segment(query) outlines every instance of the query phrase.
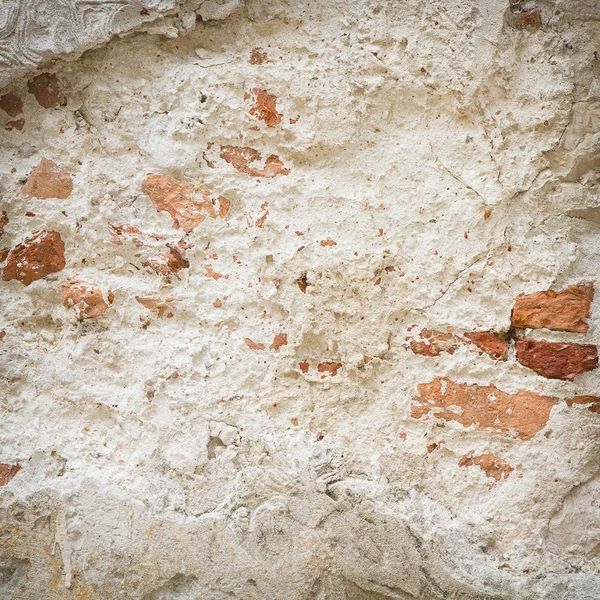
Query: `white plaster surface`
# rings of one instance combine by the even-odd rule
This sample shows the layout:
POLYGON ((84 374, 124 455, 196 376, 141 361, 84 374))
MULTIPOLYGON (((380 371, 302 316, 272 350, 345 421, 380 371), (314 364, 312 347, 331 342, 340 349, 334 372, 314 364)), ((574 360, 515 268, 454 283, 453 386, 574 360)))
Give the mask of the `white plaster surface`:
MULTIPOLYGON (((52 67, 68 100, 65 107, 42 109, 20 78, 9 89, 23 98, 24 130, 0 131, 0 207, 9 217, 0 247, 12 247, 36 229, 58 231, 65 243, 66 269, 26 286, 17 281, 0 281, 0 372, 0 462, 22 467, 1 492, 0 598, 19 600, 242 600, 441 599, 598 600, 600 596, 600 415, 557 401, 544 428, 528 441, 451 422, 410 418, 416 386, 437 377, 565 398, 599 392, 597 370, 569 382, 544 379, 514 360, 496 361, 463 348, 434 357, 417 356, 402 347, 412 325, 444 331, 507 330, 516 295, 597 279, 600 256, 599 221, 600 25, 597 2, 539 2, 543 27, 535 32, 506 26, 507 3, 499 0, 316 1, 250 0, 222 21, 200 22, 189 32, 131 36, 52 67), (140 189, 147 173, 169 175, 230 199, 228 219, 207 219, 186 235, 140 189), (25 198, 19 192, 28 174, 45 156, 74 174, 73 193, 66 200, 25 198), (61 282, 76 277, 115 295, 103 317, 81 321, 61 303, 61 282), (224 145, 245 146, 279 157, 290 174, 268 178, 239 173, 219 155, 224 145), (190 266, 168 281, 141 264, 183 238, 190 266), (481 469, 457 464, 469 451, 499 455, 515 469, 504 481, 491 480, 481 469), (250 113, 255 87, 276 96, 281 123, 271 128, 250 113), (171 318, 155 316, 134 298, 155 295, 174 297, 171 318), (121 243, 112 243, 108 224, 136 226, 143 232, 121 243), (335 377, 316 371, 325 360, 342 364, 335 377), (287 333, 287 346, 268 348, 277 334, 287 333), (264 64, 250 64, 255 47, 267 55, 264 64), (295 283, 306 275, 306 294, 295 283), (252 351, 244 338, 265 346, 252 351)), ((538 331, 538 339, 600 342, 598 299, 586 335, 538 331)))

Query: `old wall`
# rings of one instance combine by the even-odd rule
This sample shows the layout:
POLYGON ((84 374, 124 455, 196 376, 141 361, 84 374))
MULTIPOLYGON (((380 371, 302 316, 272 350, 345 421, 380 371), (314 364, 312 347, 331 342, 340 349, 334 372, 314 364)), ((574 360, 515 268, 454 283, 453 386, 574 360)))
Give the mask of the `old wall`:
POLYGON ((227 3, 218 21, 182 20, 175 3, 134 5, 152 14, 154 36, 141 30, 79 56, 83 48, 109 39, 112 29, 69 46, 67 33, 30 63, 6 68, 0 100, 0 270, 0 409, 0 598, 48 600, 402 599, 599 599, 600 595, 600 397, 596 347, 600 339, 600 308, 593 292, 600 258, 599 222, 600 25, 597 2, 474 0, 247 1, 242 7, 227 3))

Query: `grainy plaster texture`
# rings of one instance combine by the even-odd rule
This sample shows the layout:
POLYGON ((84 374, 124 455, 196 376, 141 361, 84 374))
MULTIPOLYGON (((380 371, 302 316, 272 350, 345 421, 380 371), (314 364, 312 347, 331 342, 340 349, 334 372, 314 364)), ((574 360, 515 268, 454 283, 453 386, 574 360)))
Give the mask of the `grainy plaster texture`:
POLYGON ((600 407, 597 345, 600 340, 600 302, 593 296, 600 262, 600 7, 597 0, 356 0, 318 0, 33 2, 7 0, 0 9, 0 233, 0 598, 15 600, 598 600, 600 596, 600 407))

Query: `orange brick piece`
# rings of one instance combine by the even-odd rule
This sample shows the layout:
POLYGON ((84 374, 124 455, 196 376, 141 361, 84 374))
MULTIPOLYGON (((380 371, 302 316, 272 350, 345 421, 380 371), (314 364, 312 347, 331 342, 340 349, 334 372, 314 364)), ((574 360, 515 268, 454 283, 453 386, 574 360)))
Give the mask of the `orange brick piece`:
POLYGON ((439 419, 458 422, 465 427, 471 427, 483 431, 492 431, 529 440, 545 426, 552 408, 557 401, 555 398, 541 395, 534 392, 522 391, 512 394, 504 392, 493 385, 487 386, 471 385, 454 382, 446 378, 437 377, 431 382, 417 385, 419 395, 414 398, 411 408, 411 417, 419 419, 439 419))
POLYGON ((530 328, 544 328, 552 330, 584 333, 588 331, 589 325, 582 320, 590 315, 590 309, 594 291, 593 282, 583 282, 576 285, 570 286, 560 292, 549 290, 526 295, 522 294, 517 297, 512 313, 512 327, 521 329, 530 328))
POLYGON ((71 280, 61 284, 62 292, 62 303, 65 308, 73 308, 76 314, 80 318, 96 318, 102 316, 110 305, 104 300, 101 290, 92 286, 85 282, 77 280, 71 280))
POLYGON ((277 99, 275 95, 268 94, 267 91, 259 88, 255 88, 251 91, 254 97, 254 106, 250 109, 249 114, 257 119, 264 121, 268 127, 274 127, 281 123, 282 114, 277 111, 276 106, 277 99))
POLYGON ((283 163, 277 155, 272 154, 267 157, 264 168, 260 169, 250 165, 262 159, 262 155, 258 150, 248 147, 226 145, 221 147, 220 157, 234 167, 238 172, 257 177, 274 177, 278 175, 282 175, 287 176, 290 171, 284 167, 283 163))
POLYGON ((600 397, 591 395, 578 395, 566 400, 567 405, 570 407, 575 404, 588 405, 588 410, 593 413, 600 414, 600 397))
POLYGON ((22 243, 16 245, 9 253, 6 264, 2 273, 2 278, 6 281, 15 279, 21 281, 26 287, 34 281, 43 278, 52 273, 60 271, 66 266, 64 255, 65 246, 58 232, 36 231, 22 243))
POLYGON ((56 75, 49 73, 43 73, 33 78, 28 87, 29 92, 33 94, 40 105, 46 109, 59 107, 67 105, 67 100, 60 89, 56 75))
POLYGON ((497 481, 507 478, 514 469, 510 464, 491 453, 487 453, 477 456, 473 456, 474 452, 472 451, 462 457, 459 463, 459 467, 468 467, 474 465, 479 466, 485 473, 487 477, 495 479, 497 481))
POLYGON ((595 345, 564 342, 553 342, 530 340, 518 340, 516 346, 516 353, 518 361, 523 365, 533 370, 541 376, 552 379, 558 379, 571 381, 578 375, 595 369, 598 365, 598 351, 595 345))
POLYGON ((7 485, 10 480, 19 472, 21 468, 20 465, 0 464, 0 487, 7 485))
POLYGON ((230 201, 223 197, 212 199, 209 191, 197 189, 194 185, 164 175, 148 174, 142 184, 142 191, 149 196, 158 211, 167 211, 173 219, 173 227, 177 229, 181 227, 187 234, 209 217, 214 219, 218 216, 225 219, 229 211, 230 201), (196 199, 199 194, 202 199, 196 199))
POLYGON ((7 94, 0 96, 0 108, 5 112, 11 117, 15 117, 21 113, 22 113, 22 101, 20 97, 16 95, 11 93, 7 93, 7 94))
POLYGON ((26 183, 23 187, 21 191, 23 195, 40 199, 47 199, 51 198, 64 199, 68 198, 72 191, 73 185, 71 175, 66 171, 57 166, 54 162, 43 157, 38 166, 34 168, 26 183))

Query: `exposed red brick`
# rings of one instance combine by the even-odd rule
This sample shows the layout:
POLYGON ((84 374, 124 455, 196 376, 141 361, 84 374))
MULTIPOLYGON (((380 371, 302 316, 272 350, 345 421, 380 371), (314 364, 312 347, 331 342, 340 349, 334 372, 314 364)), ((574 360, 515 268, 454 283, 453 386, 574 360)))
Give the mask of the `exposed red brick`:
POLYGON ((64 244, 59 233, 51 231, 36 231, 22 243, 18 244, 9 252, 6 265, 3 270, 2 277, 6 281, 15 279, 21 281, 26 287, 34 281, 43 278, 52 273, 60 271, 65 268, 64 244))
POLYGON ((287 335, 286 333, 279 333, 281 334, 276 334, 270 348, 272 350, 278 351, 281 347, 286 345, 288 344, 287 335))
POLYGON ((263 51, 262 48, 254 48, 251 52, 250 58, 249 60, 250 64, 255 65, 261 65, 268 61, 267 53, 263 51))
POLYGON ((253 88, 252 93, 254 97, 254 106, 250 109, 249 114, 260 120, 264 121, 268 127, 274 127, 281 123, 282 114, 277 111, 276 106, 277 99, 275 95, 268 94, 267 91, 259 88, 253 88))
POLYGON ((96 288, 85 282, 76 280, 71 280, 61 284, 62 292, 62 301, 64 308, 73 308, 76 314, 80 318, 96 318, 102 316, 109 306, 103 297, 100 289, 96 288))
POLYGON ((182 241, 177 244, 167 244, 168 252, 162 253, 149 259, 141 264, 142 266, 151 268, 158 274, 163 275, 168 281, 172 275, 179 276, 177 275, 183 268, 189 268, 189 262, 185 257, 186 246, 182 241))
POLYGON ((410 340, 410 348, 414 354, 433 357, 437 356, 442 352, 447 352, 452 355, 462 342, 460 338, 451 334, 433 330, 423 329, 419 335, 422 340, 410 340))
POLYGON ((8 225, 9 221, 6 211, 2 211, 0 215, 0 237, 4 232, 4 228, 8 225))
POLYGON ((47 199, 51 198, 64 199, 68 198, 72 192, 73 186, 71 175, 65 170, 60 168, 52 161, 45 158, 42 158, 38 166, 34 168, 26 183, 21 190, 21 194, 39 199, 47 199))
POLYGON ((214 279, 215 281, 220 279, 220 278, 224 277, 221 273, 215 272, 211 267, 207 267, 205 275, 205 277, 214 279))
POLYGON ((506 360, 509 346, 509 341, 496 333, 488 331, 481 332, 468 332, 463 335, 478 348, 496 360, 506 360))
POLYGON ((290 420, 292 425, 297 427, 299 422, 297 418, 291 418, 290 420))
POLYGON ((306 293, 306 292, 308 285, 307 275, 303 274, 296 282, 302 293, 306 293))
POLYGON ((551 290, 527 294, 520 294, 517 298, 512 313, 512 327, 521 329, 530 328, 544 328, 552 330, 584 333, 588 331, 589 327, 582 319, 590 316, 590 308, 594 292, 593 282, 584 282, 568 287, 559 293, 551 290))
POLYGON ((216 308, 221 308, 222 306, 222 302, 221 300, 217 298, 213 303, 213 306, 216 308))
POLYGON ((21 469, 20 465, 0 464, 0 487, 7 485, 9 482, 21 469))
POLYGON ((327 239, 320 242, 320 245, 324 247, 337 245, 337 243, 333 240, 330 238, 327 239))
POLYGON ((13 131, 11 130, 15 129, 19 131, 23 130, 25 124, 25 120, 23 118, 16 120, 12 121, 8 121, 5 125, 5 129, 8 131, 13 131))
POLYGON ((570 407, 576 404, 588 405, 588 410, 593 413, 600 414, 600 397, 591 395, 578 395, 574 397, 566 400, 567 405, 570 407))
POLYGON ((33 94, 40 105, 44 108, 53 108, 66 105, 67 101, 60 88, 55 74, 47 73, 43 73, 33 78, 28 87, 29 92, 33 94))
POLYGON ((180 301, 178 298, 170 296, 135 296, 136 301, 152 312, 154 314, 160 318, 168 311, 172 316, 170 303, 180 301))
POLYGON ((499 481, 507 478, 514 469, 509 463, 491 453, 486 453, 478 456, 474 456, 474 452, 472 451, 462 457, 459 463, 459 467, 468 467, 474 465, 479 466, 485 473, 487 477, 492 478, 499 481))
POLYGON ((219 218, 224 219, 228 216, 230 208, 230 201, 226 198, 220 195, 218 199, 219 203, 219 218))
POLYGON ((6 335, 6 331, 2 330, 0 332, 0 341, 2 341, 6 335))
POLYGON ((427 446, 427 452, 430 453, 439 448, 446 443, 444 440, 440 440, 439 442, 435 442, 427 446))
POLYGON ((300 369, 303 374, 307 374, 309 369, 309 363, 306 361, 301 361, 297 364, 299 364, 300 369))
POLYGON ((317 371, 321 373, 326 373, 331 376, 335 376, 338 374, 338 370, 342 367, 341 363, 330 361, 326 361, 318 364, 317 367, 317 371))
POLYGON ((247 346, 252 350, 264 350, 265 348, 266 347, 262 344, 253 342, 250 338, 244 338, 244 340, 247 346))
POLYGON ((2 263, 5 261, 8 256, 10 252, 10 248, 0 248, 0 263, 2 263))
POLYGON ((512 23, 513 27, 520 29, 527 29, 533 31, 539 30, 541 26, 541 13, 539 8, 536 7, 529 10, 523 10, 516 13, 515 18, 513 18, 512 23))
POLYGON ((598 365, 598 351, 595 345, 564 342, 553 342, 530 340, 518 340, 516 344, 517 358, 520 363, 546 378, 572 381, 579 374, 595 369, 598 365))
POLYGON ((448 333, 434 330, 424 329, 419 333, 419 339, 411 339, 409 345, 412 352, 419 355, 434 357, 440 355, 443 351, 452 355, 459 346, 465 345, 471 349, 477 348, 480 354, 485 353, 491 357, 498 360, 505 360, 508 352, 508 341, 504 339, 498 334, 489 331, 483 332, 471 332, 465 333, 465 338, 448 333))
POLYGON ((250 166, 251 163, 261 160, 262 156, 260 152, 252 148, 238 146, 226 145, 221 147, 220 157, 230 164, 239 172, 247 174, 256 177, 274 177, 278 175, 282 175, 287 176, 290 171, 284 168, 284 165, 277 155, 271 155, 267 158, 263 169, 258 169, 250 166))
POLYGON ((23 108, 22 101, 20 97, 12 93, 8 93, 0 96, 0 108, 5 112, 11 117, 15 117, 21 113, 23 108))
POLYGON ((141 235, 142 231, 138 227, 126 225, 115 225, 109 224, 109 230, 112 243, 119 246, 123 244, 123 238, 126 238, 131 235, 136 246, 142 246, 143 244, 139 238, 134 237, 137 235, 141 235))
POLYGON ((197 189, 194 185, 164 175, 148 174, 142 184, 142 191, 149 196, 158 211, 167 211, 173 219, 173 228, 181 227, 187 234, 209 217, 214 219, 218 216, 215 207, 218 205, 218 214, 221 218, 225 218, 229 212, 230 202, 225 198, 211 199, 211 194, 206 190, 197 189), (201 200, 197 199, 197 195, 202 196, 201 200))
POLYGON ((507 435, 514 435, 522 439, 529 439, 545 426, 552 408, 556 402, 555 398, 540 395, 534 392, 522 391, 513 394, 505 393, 493 385, 487 386, 470 385, 454 382, 446 378, 436 377, 432 382, 420 384, 417 388, 420 395, 412 399, 411 416, 418 419, 422 418, 455 421, 466 427, 474 426, 477 430, 498 432, 507 435))

